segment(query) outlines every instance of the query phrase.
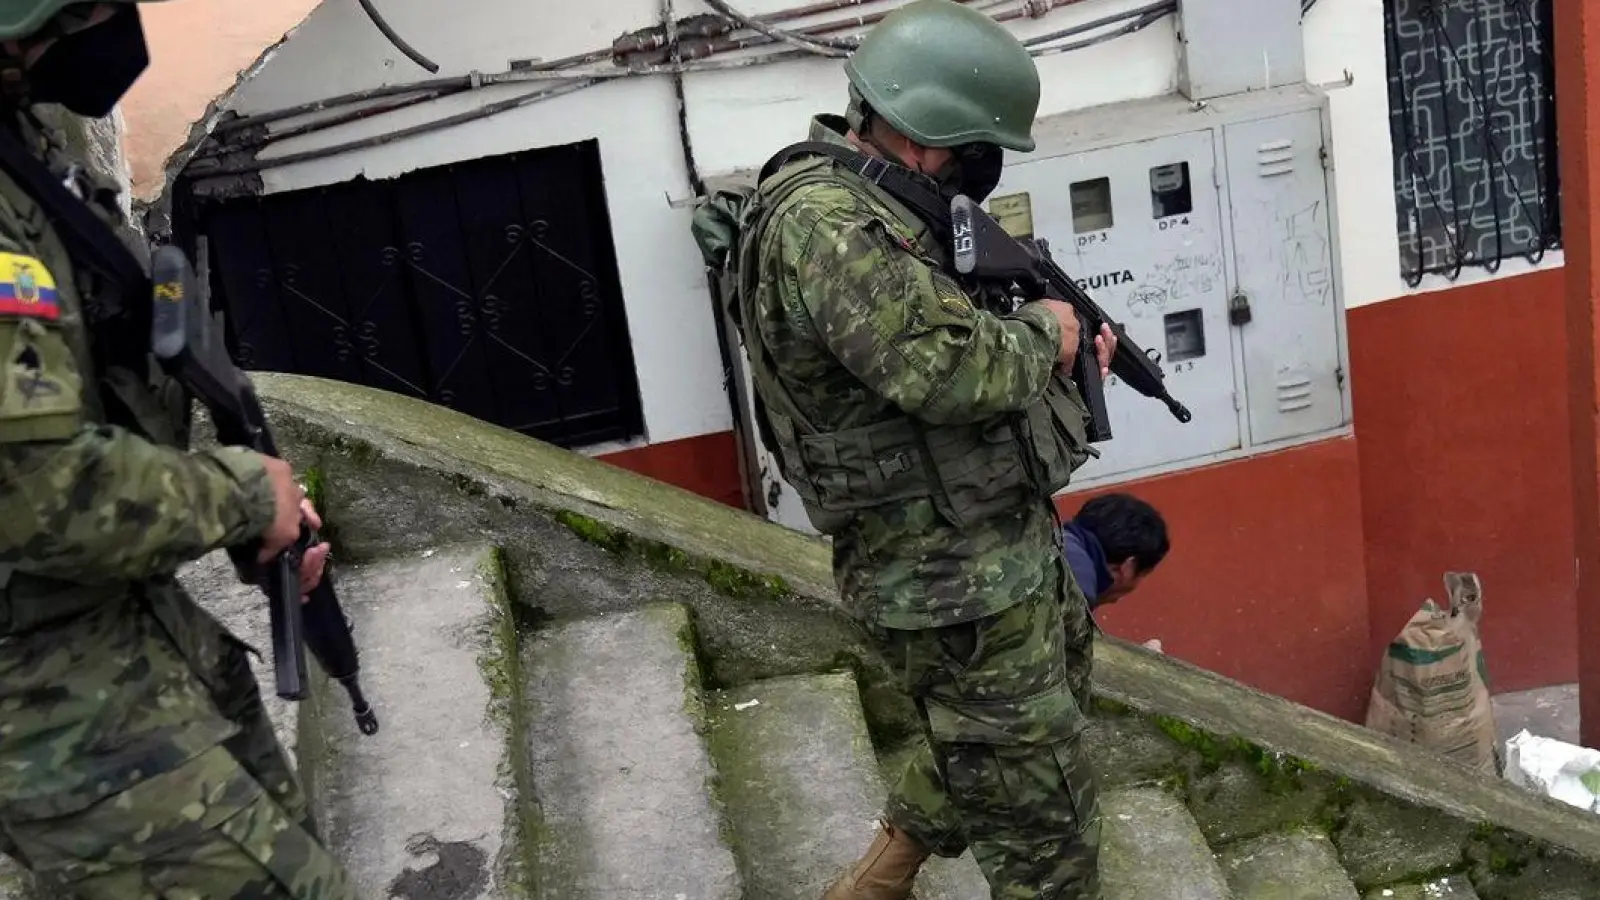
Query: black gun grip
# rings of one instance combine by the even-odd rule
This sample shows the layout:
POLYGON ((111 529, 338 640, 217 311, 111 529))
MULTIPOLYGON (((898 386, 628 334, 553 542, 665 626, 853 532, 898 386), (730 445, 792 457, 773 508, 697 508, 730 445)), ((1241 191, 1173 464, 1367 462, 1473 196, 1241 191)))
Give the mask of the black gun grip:
POLYGON ((1074 363, 1072 377, 1079 387, 1089 413, 1088 439, 1092 444, 1110 440, 1112 435, 1105 395, 1105 388, 1094 341, 1095 335, 1080 314, 1078 318, 1080 327, 1079 348, 1074 363))

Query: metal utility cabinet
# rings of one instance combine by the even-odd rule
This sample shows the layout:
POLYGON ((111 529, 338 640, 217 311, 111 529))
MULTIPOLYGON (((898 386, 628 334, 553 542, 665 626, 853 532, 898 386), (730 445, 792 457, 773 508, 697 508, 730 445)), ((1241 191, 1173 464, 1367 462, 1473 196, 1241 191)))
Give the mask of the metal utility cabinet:
POLYGON ((1043 121, 1036 131, 1039 150, 1013 159, 986 207, 1014 236, 1046 238, 1053 256, 1164 370, 1171 393, 1193 411, 1193 422, 1181 424, 1161 405, 1112 380, 1106 392, 1114 436, 1074 480, 1079 484, 1168 471, 1325 435, 1349 423, 1342 308, 1335 267, 1333 207, 1327 172, 1326 95, 1303 84, 1276 90, 1239 94, 1199 104, 1174 96, 1096 108, 1043 121))

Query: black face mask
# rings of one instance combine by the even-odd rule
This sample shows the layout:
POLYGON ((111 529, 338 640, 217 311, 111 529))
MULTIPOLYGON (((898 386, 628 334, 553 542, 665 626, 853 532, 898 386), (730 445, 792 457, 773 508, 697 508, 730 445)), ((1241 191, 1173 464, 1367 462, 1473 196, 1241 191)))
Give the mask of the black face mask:
POLYGON ((980 203, 993 191, 1000 181, 1003 164, 1004 150, 997 145, 984 143, 971 143, 954 148, 954 153, 949 164, 933 177, 939 185, 942 194, 949 199, 958 194, 964 194, 973 200, 980 203))
POLYGON ((28 70, 29 98, 33 103, 56 103, 79 115, 94 118, 106 117, 147 67, 149 56, 137 7, 129 4, 122 6, 106 21, 58 39, 28 70))

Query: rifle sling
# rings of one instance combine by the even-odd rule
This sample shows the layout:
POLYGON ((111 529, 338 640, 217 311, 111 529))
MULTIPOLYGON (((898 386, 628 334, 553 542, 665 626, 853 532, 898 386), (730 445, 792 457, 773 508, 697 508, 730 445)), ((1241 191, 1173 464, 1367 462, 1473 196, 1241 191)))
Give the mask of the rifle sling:
POLYGON ((759 174, 758 183, 798 156, 814 154, 831 158, 872 182, 916 213, 934 233, 942 244, 948 243, 951 229, 949 205, 926 177, 903 167, 839 144, 807 140, 782 149, 765 164, 759 174))
POLYGON ((0 167, 34 199, 74 260, 96 271, 117 286, 118 290, 106 291, 97 299, 107 317, 120 315, 122 298, 148 291, 149 279, 145 269, 108 223, 100 219, 28 150, 14 129, 0 126, 0 167))

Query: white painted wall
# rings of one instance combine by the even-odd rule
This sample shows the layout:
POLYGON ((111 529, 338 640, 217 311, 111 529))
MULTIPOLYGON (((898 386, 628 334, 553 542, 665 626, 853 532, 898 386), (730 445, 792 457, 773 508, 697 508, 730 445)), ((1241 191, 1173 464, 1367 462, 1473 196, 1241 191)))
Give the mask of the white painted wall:
MULTIPOLYGON (((391 177, 407 170, 515 150, 598 137, 649 442, 660 442, 731 428, 709 300, 683 202, 691 193, 679 141, 677 103, 669 79, 652 76, 624 79, 445 130, 342 156, 276 168, 264 174, 267 191, 288 190, 350 179, 391 177)), ((1526 271, 1527 264, 1508 264, 1495 276, 1468 270, 1456 283, 1433 277, 1413 290, 1399 276, 1381 0, 1321 0, 1307 16, 1305 34, 1309 81, 1332 85, 1333 146, 1345 304, 1353 307, 1441 287, 1526 271)), ((660 0, 544 0, 538 12, 521 0, 386 0, 382 8, 395 29, 442 66, 439 75, 503 72, 511 58, 552 58, 608 46, 617 35, 658 21, 660 0)), ((770 65, 691 74, 685 84, 688 129, 702 176, 757 166, 782 145, 803 137, 811 114, 844 109, 845 82, 839 60, 812 58, 770 65)), ((362 15, 355 0, 326 0, 253 80, 240 89, 231 106, 243 113, 272 109, 383 84, 404 83, 430 77, 391 47, 362 15)), ((1134 34, 1088 49, 1040 58, 1043 116, 1110 102, 1163 95, 1175 89, 1178 59, 1174 17, 1134 34)), ((342 142, 445 116, 530 89, 521 84, 496 86, 277 145, 266 157, 342 142)), ((1091 0, 1013 25, 1024 38, 1142 5, 1142 0, 1091 0)), ((800 0, 733 0, 739 10, 757 16, 797 4, 800 0)), ((696 0, 678 0, 674 10, 680 16, 706 11, 696 0)), ((1561 264, 1555 253, 1541 267, 1561 264)))

